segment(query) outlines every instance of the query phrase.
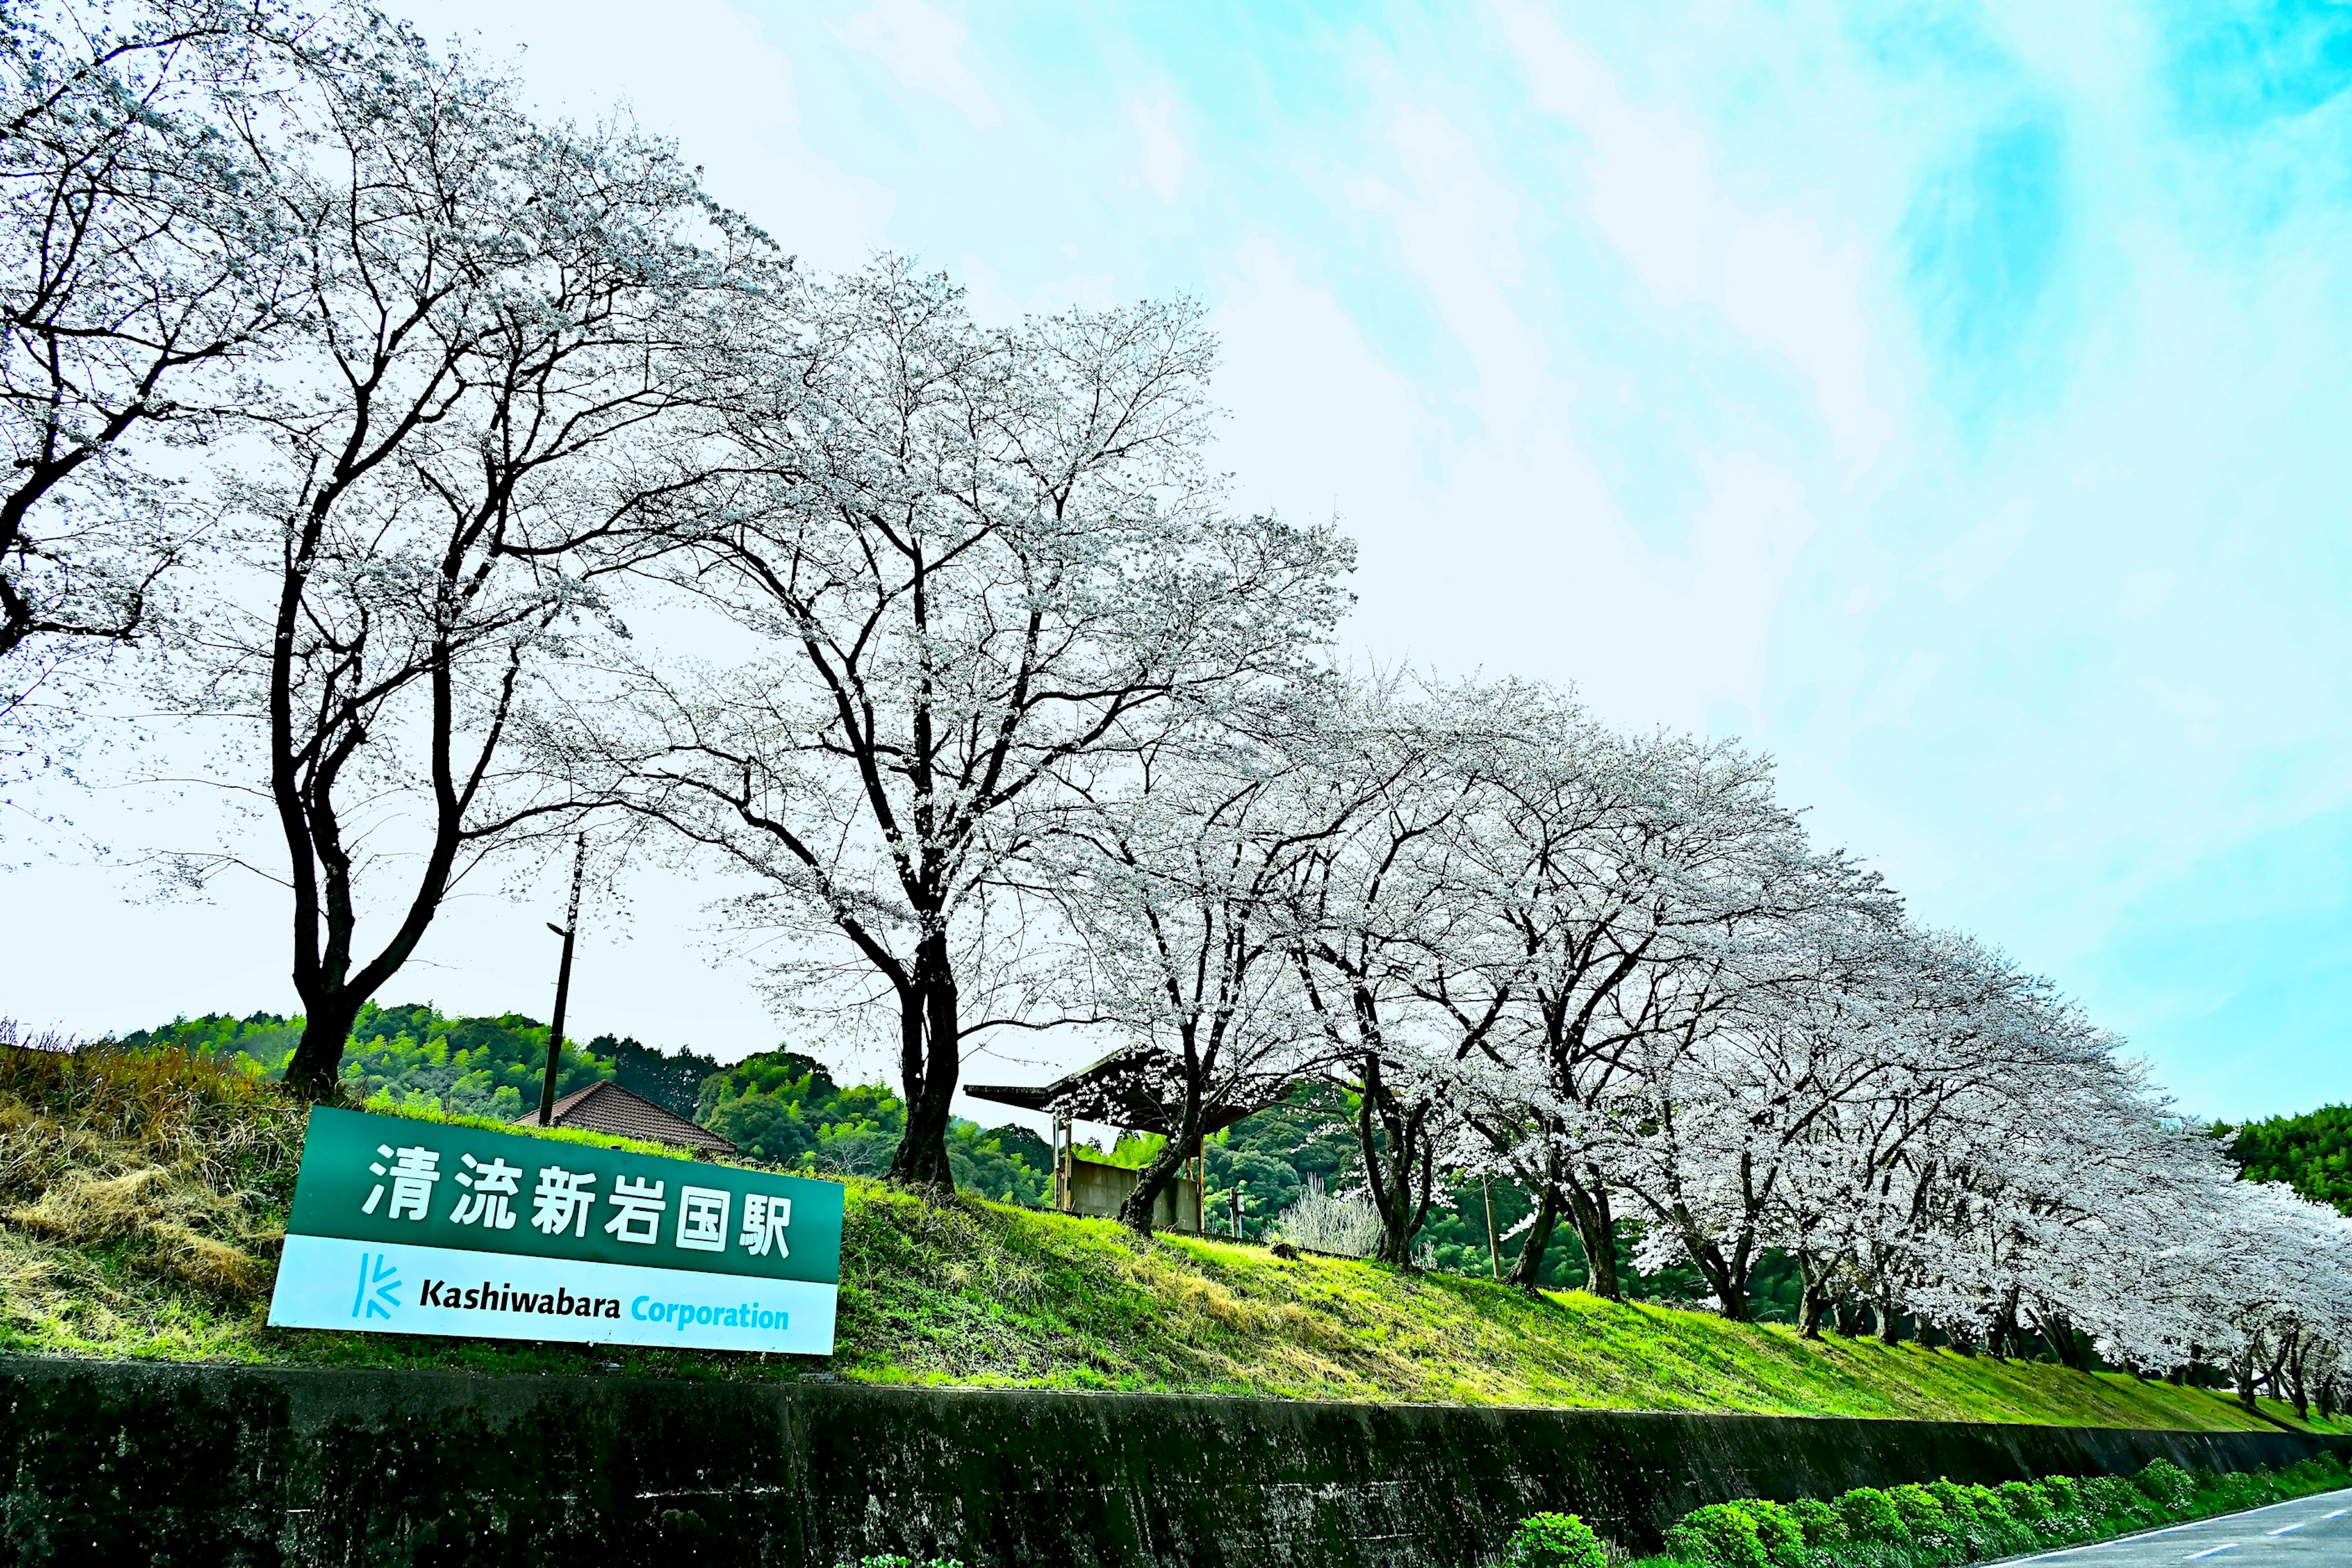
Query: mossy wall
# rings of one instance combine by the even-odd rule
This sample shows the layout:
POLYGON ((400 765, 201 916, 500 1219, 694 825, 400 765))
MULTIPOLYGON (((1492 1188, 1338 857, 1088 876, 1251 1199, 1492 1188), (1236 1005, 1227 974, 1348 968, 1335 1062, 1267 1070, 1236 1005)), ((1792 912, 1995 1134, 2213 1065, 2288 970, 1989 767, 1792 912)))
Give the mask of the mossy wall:
POLYGON ((1966 1481, 2136 1469, 2156 1455, 2223 1469, 2284 1464, 2347 1440, 2299 1436, 1496 1408, 1321 1404, 1183 1397, 624 1379, 474 1378, 459 1374, 0 1359, 0 1560, 24 1563, 506 1565, 824 1568, 868 1552, 957 1555, 972 1568, 1163 1564, 1202 1568, 1365 1568, 1465 1563, 1496 1548, 1517 1519, 1545 1507, 1576 1511, 1637 1549, 1691 1506, 1739 1495, 1793 1497, 1944 1475, 1966 1481))

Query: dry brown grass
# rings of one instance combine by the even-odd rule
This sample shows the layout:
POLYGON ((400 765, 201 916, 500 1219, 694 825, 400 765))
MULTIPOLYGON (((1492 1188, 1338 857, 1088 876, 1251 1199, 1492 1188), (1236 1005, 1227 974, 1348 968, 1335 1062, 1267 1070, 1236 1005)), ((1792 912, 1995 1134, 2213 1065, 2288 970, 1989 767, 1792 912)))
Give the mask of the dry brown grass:
MULTIPOLYGON (((0 1221, 21 1234, 71 1243, 117 1260, 129 1274, 187 1285, 236 1302, 257 1301, 268 1288, 283 1228, 278 1219, 299 1157, 303 1110, 268 1085, 181 1050, 126 1052, 100 1047, 67 1052, 0 1047, 0 1221)), ((16 1301, 77 1301, 102 1314, 121 1289, 101 1268, 74 1281, 31 1277, 41 1269, 82 1272, 76 1266, 16 1249, 0 1267, 16 1301)))

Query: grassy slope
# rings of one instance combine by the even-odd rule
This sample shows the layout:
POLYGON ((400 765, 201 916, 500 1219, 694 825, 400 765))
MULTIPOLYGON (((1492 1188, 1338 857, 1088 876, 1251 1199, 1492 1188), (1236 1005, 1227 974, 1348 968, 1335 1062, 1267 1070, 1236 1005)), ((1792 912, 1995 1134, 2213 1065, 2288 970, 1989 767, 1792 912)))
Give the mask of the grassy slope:
MULTIPOLYGON (((1137 1240, 1112 1225, 967 1201, 940 1206, 866 1183, 850 1184, 835 1372, 856 1380, 1381 1399, 2222 1428, 2265 1426, 2219 1396, 2129 1378, 1835 1339, 1806 1343, 1784 1328, 1735 1326, 1701 1313, 1607 1303, 1578 1293, 1535 1298, 1486 1283, 1323 1258, 1276 1259, 1259 1248, 1190 1239, 1137 1240)), ((299 1125, 268 1099, 181 1074, 168 1085, 189 1110, 158 1130, 131 1099, 84 1083, 25 1093, 0 1063, 0 1349, 54 1353, 561 1373, 611 1365, 674 1375, 761 1378, 814 1370, 802 1360, 268 1330, 262 1320, 299 1125)))

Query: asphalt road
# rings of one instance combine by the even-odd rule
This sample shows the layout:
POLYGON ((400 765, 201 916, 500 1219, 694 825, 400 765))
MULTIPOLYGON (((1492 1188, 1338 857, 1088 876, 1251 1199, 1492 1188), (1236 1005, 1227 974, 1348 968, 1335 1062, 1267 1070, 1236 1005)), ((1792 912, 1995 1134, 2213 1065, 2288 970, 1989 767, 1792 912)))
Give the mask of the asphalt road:
POLYGON ((2078 1568, 2170 1568, 2188 1563, 2210 1563, 2214 1568, 2319 1568, 2323 1565, 2352 1565, 2352 1488, 2105 1542, 2010 1560, 2011 1563, 2054 1563, 2078 1568))

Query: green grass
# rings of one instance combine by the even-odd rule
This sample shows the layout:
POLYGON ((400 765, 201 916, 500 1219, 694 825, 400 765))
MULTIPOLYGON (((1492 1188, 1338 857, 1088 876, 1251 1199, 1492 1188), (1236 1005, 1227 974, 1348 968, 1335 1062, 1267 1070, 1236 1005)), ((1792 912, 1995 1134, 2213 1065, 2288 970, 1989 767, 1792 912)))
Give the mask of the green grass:
POLYGON ((760 1379, 824 1370, 860 1382, 1272 1395, 1301 1398, 1718 1411, 2252 1430, 2269 1424, 2215 1394, 2128 1377, 1832 1337, 1807 1342, 1784 1327, 1734 1325, 1703 1313, 1603 1301, 1577 1292, 1532 1296, 1494 1284, 1187 1237, 1137 1238, 1114 1225, 962 1199, 942 1205, 862 1181, 848 1184, 836 1353, 829 1360, 273 1330, 262 1321, 299 1146, 299 1120, 264 1087, 212 1083, 196 1065, 157 1068, 125 1084, 0 1058, 0 1350, 58 1354, 552 1373, 618 1368, 647 1374, 760 1379))

